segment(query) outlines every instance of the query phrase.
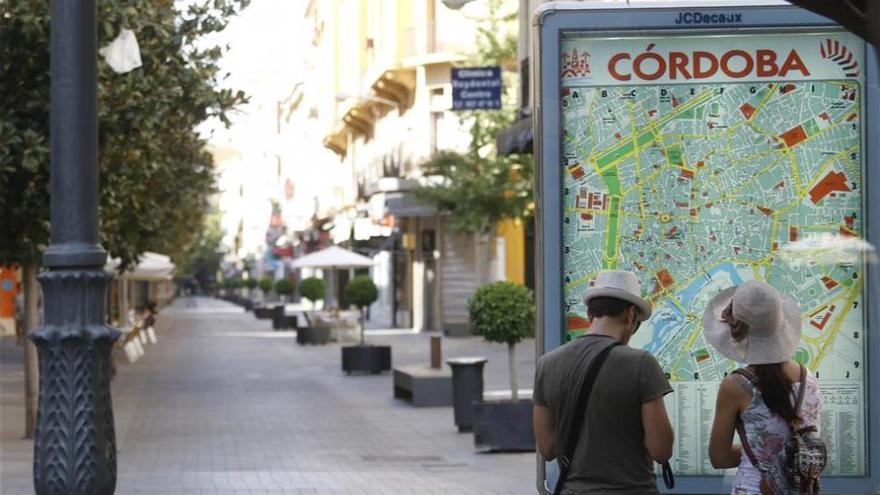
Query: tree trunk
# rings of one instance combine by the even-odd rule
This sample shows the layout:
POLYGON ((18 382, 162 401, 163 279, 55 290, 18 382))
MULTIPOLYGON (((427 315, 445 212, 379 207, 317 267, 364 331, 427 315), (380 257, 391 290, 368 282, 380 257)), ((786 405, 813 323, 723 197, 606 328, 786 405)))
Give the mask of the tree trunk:
POLYGON ((509 363, 509 369, 512 400, 515 401, 519 399, 518 390, 518 385, 516 367, 515 343, 508 343, 509 363))
MULTIPOLYGON (((36 422, 39 385, 39 374, 37 350, 33 342, 26 338, 24 347, 25 357, 24 363, 25 371, 25 427, 24 438, 33 439, 36 422)), ((39 287, 36 277, 38 267, 36 262, 29 262, 23 265, 23 284, 25 313, 24 318, 24 329, 25 335, 40 326, 40 319, 38 302, 39 296, 39 287)))
MULTIPOLYGON (((303 311, 306 321, 308 327, 312 327, 312 320, 310 316, 310 311, 303 311)), ((312 308, 312 311, 315 311, 316 304, 315 302, 310 300, 312 308)))
POLYGON ((359 307, 360 317, 360 345, 365 345, 365 335, 364 314, 364 309, 361 307, 359 307))

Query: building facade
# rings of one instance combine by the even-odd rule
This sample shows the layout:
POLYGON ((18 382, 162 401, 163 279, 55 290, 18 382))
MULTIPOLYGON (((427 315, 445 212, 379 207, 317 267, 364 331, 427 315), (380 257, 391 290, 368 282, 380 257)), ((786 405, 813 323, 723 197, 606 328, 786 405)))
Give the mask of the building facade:
MULTIPOLYGON (((307 130, 308 151, 298 155, 324 176, 324 186, 311 188, 311 226, 298 234, 305 242, 324 235, 324 241, 340 244, 372 257, 376 261, 370 273, 380 290, 380 300, 370 308, 371 325, 453 332, 467 331, 467 300, 478 286, 497 279, 523 280, 523 227, 517 222, 506 222, 490 235, 476 236, 452 231, 443 213, 421 200, 414 191, 438 179, 424 175, 421 165, 439 150, 466 150, 470 140, 468 123, 452 110, 451 67, 467 64, 475 49, 479 20, 487 15, 487 2, 473 2, 458 10, 449 9, 441 0, 312 0, 304 12, 311 35, 301 98, 293 110, 291 122, 307 130), (325 153, 314 148, 319 142, 325 153)), ((517 1, 505 1, 500 8, 508 14, 515 14, 520 6, 517 1)), ((308 172, 304 170, 293 178, 297 191, 302 191, 308 172)), ((513 36, 517 27, 514 21, 511 26, 513 36)))

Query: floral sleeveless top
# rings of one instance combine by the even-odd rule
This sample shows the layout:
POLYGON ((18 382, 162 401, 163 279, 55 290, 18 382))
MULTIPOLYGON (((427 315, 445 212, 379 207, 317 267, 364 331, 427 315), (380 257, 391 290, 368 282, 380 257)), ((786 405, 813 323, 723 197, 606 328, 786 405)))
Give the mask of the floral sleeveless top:
MULTIPOLYGON (((785 421, 770 410, 763 401, 760 390, 746 378, 737 374, 733 374, 752 394, 752 401, 741 414, 748 440, 756 458, 762 464, 780 455, 791 434, 789 426, 785 421)), ((802 425, 820 428, 820 412, 823 401, 817 378, 808 372, 806 379, 806 389, 802 406, 799 412, 802 425)), ((744 450, 733 482, 732 495, 760 495, 761 472, 751 463, 744 450)), ((797 382, 793 384, 795 398, 802 384, 797 382)))

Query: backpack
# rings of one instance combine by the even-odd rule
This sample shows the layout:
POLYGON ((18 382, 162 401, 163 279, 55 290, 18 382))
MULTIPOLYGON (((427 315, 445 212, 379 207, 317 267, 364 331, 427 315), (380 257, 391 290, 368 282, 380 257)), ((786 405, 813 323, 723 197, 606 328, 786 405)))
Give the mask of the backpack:
MULTIPOLYGON (((790 424, 791 434, 780 455, 775 457, 765 465, 760 464, 749 444, 742 419, 738 417, 736 426, 745 452, 753 466, 761 472, 760 490, 762 495, 818 495, 820 491, 820 475, 826 466, 827 458, 827 451, 825 443, 820 437, 815 426, 797 427, 797 421, 790 424)), ((806 386, 806 368, 800 365, 800 384, 795 411, 800 411, 804 398, 806 386)), ((757 387, 758 379, 749 369, 742 368, 733 371, 749 380, 752 385, 757 387)))

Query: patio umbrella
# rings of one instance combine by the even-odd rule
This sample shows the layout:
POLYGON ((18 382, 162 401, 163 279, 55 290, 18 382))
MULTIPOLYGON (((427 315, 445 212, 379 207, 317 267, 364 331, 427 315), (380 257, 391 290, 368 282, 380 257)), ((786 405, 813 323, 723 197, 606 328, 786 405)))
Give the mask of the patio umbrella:
MULTIPOLYGON (((350 269, 354 268, 369 267, 373 265, 372 259, 337 246, 331 246, 324 249, 304 256, 293 261, 291 266, 294 268, 313 268, 330 269, 334 276, 330 276, 330 296, 334 299, 335 285, 335 271, 340 268, 350 269)), ((334 302, 332 298, 329 302, 334 302)))
POLYGON ((295 260, 292 263, 293 268, 355 268, 372 266, 374 262, 370 258, 336 246, 331 246, 322 250, 306 255, 295 260))

